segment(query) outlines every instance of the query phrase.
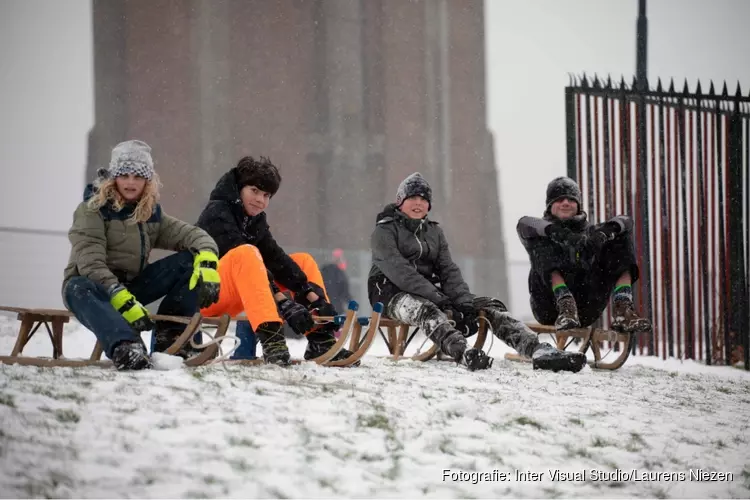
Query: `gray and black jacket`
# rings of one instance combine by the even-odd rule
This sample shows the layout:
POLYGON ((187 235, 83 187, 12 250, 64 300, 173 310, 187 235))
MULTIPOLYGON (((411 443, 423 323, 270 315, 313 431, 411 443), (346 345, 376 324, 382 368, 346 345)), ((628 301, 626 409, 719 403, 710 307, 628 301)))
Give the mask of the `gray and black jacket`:
POLYGON ((368 280, 368 293, 371 303, 382 302, 386 307, 395 294, 405 292, 422 297, 441 307, 450 304, 456 305, 472 303, 474 298, 462 276, 460 269, 452 259, 447 241, 441 228, 437 222, 427 219, 411 219, 400 211, 395 204, 388 204, 377 217, 376 227, 371 236, 372 264, 368 280))

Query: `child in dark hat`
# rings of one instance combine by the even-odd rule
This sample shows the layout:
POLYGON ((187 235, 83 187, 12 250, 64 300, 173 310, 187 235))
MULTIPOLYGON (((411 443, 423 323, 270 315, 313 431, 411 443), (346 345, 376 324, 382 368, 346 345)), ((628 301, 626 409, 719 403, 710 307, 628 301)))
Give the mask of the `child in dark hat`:
MULTIPOLYGON (((220 178, 210 196, 209 202, 199 217, 197 224, 213 237, 218 246, 220 259, 219 271, 224 285, 217 303, 201 311, 205 316, 214 316, 226 313, 233 315, 245 312, 252 329, 262 344, 264 362, 279 365, 290 365, 291 359, 282 328, 285 321, 297 334, 306 336, 308 343, 303 359, 312 360, 327 352, 336 341, 335 334, 337 327, 333 322, 315 326, 312 316, 313 311, 320 316, 337 316, 336 308, 330 303, 319 267, 311 255, 304 253, 287 254, 278 244, 272 235, 265 211, 282 183, 278 168, 267 158, 246 156, 220 178), (291 292, 292 298, 286 296, 285 291, 291 292)), ((348 357, 353 353, 343 348, 332 360, 337 361, 348 357)), ((246 338, 253 338, 245 331, 246 338)))
POLYGON ((648 332, 651 328, 650 321, 637 315, 633 307, 632 285, 639 277, 631 236, 633 221, 629 216, 619 215, 601 224, 590 225, 581 207, 581 192, 577 182, 567 177, 557 177, 548 184, 546 195, 546 208, 542 218, 525 216, 520 219, 517 226, 517 232, 530 257, 531 267, 529 282, 532 313, 541 324, 554 325, 559 330, 590 326, 600 317, 611 295, 613 306, 613 328, 625 332, 648 332))
POLYGON ((537 336, 521 322, 513 318, 500 300, 488 297, 476 297, 470 291, 459 268, 452 259, 446 238, 438 223, 427 218, 432 200, 432 191, 426 180, 417 171, 404 179, 398 188, 395 203, 387 205, 377 217, 377 223, 371 238, 372 264, 368 280, 368 291, 371 304, 384 303, 386 316, 412 326, 419 326, 431 340, 437 344, 442 352, 472 370, 490 368, 493 360, 480 350, 467 347, 466 338, 478 332, 478 313, 483 310, 495 335, 520 353, 532 358, 534 368, 557 370, 579 371, 585 363, 585 354, 561 351, 546 343, 539 343, 537 336), (451 311, 454 323, 449 322, 446 311, 451 311))

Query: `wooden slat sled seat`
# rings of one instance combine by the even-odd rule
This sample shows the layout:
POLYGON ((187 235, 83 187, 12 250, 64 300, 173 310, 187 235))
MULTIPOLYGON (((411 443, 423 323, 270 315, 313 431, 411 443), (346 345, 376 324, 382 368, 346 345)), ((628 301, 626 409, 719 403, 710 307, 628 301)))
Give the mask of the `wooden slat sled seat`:
MULTIPOLYGON (((78 359, 65 359, 63 353, 63 325, 75 316, 69 311, 58 309, 37 309, 8 306, 0 306, 0 311, 15 312, 20 323, 20 327, 13 350, 9 356, 0 356, 0 363, 42 366, 69 366, 73 367, 88 366, 111 366, 111 361, 101 360, 102 346, 97 342, 88 360, 78 359), (53 347, 53 358, 43 358, 22 356, 23 349, 41 326, 45 327, 53 347)), ((351 301, 346 316, 332 317, 316 317, 316 323, 333 321, 344 325, 339 338, 330 350, 311 361, 328 366, 348 366, 359 360, 369 348, 375 333, 368 330, 364 338, 360 340, 363 325, 370 324, 370 330, 377 329, 383 306, 373 308, 373 315, 369 318, 355 318, 358 307, 357 302, 351 301), (350 345, 357 348, 353 350, 353 355, 343 360, 331 361, 346 343, 350 332, 357 334, 350 339, 350 345)), ((192 318, 166 315, 151 315, 152 319, 177 322, 186 325, 185 329, 172 345, 166 350, 167 354, 176 354, 185 343, 189 341, 202 325, 211 325, 217 327, 213 340, 204 344, 200 353, 186 360, 185 366, 198 366, 216 361, 220 340, 224 337, 231 322, 247 318, 243 316, 232 318, 228 315, 217 317, 204 317, 197 313, 192 318)), ((242 360, 237 364, 261 364, 263 360, 242 360)))
MULTIPOLYGON (((579 345, 579 352, 586 353, 590 347, 595 359, 588 362, 593 369, 615 370, 621 367, 627 360, 637 340, 637 334, 629 334, 592 327, 573 329, 558 333, 553 325, 543 325, 532 322, 526 325, 533 331, 539 334, 549 334, 555 336, 557 347, 562 350, 567 347, 569 337, 582 339, 579 345), (602 356, 601 342, 610 342, 614 349, 614 345, 618 346, 617 356, 609 362, 602 360, 611 352, 607 352, 602 356)), ((531 360, 516 353, 505 353, 505 359, 516 361, 530 362, 531 360)))
MULTIPOLYGON (((416 353, 408 357, 404 356, 407 348, 414 340, 416 335, 421 329, 418 327, 412 327, 399 321, 388 318, 382 318, 378 330, 385 343, 390 353, 389 358, 395 360, 403 359, 405 358, 417 361, 427 361, 437 356, 437 360, 453 361, 453 359, 446 357, 439 350, 439 346, 428 339, 424 342, 430 346, 424 352, 418 348, 416 353), (382 328, 387 329, 387 336, 383 333, 382 328), (409 333, 410 328, 414 328, 410 335, 409 333)), ((484 313, 480 312, 479 330, 475 338, 473 348, 482 349, 486 340, 488 328, 484 313)))

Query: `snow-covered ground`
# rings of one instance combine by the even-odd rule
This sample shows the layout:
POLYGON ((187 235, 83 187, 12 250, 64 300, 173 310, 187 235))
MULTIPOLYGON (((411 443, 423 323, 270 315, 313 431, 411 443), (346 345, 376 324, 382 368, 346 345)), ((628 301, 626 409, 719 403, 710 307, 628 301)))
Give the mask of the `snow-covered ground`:
MULTIPOLYGON (((378 339, 359 369, 325 368, 306 363, 291 368, 224 366, 124 373, 109 369, 42 368, 0 365, 0 497, 381 497, 750 497, 750 375, 740 369, 634 356, 618 372, 584 370, 577 374, 533 371, 531 365, 502 360, 508 348, 496 340, 490 353, 497 358, 491 370, 471 373, 448 362, 387 361, 382 339, 378 339), (733 474, 730 481, 691 480, 691 469, 733 474), (570 475, 553 479, 555 472, 584 473, 582 478, 570 475)), ((88 357, 95 341, 93 335, 76 323, 66 324, 65 349, 66 357, 88 357)), ((0 353, 9 354, 19 325, 15 319, 0 315, 0 353)), ((50 356, 51 346, 41 330, 25 350, 25 354, 50 356)), ((302 357, 304 341, 289 341, 293 355, 302 357)))

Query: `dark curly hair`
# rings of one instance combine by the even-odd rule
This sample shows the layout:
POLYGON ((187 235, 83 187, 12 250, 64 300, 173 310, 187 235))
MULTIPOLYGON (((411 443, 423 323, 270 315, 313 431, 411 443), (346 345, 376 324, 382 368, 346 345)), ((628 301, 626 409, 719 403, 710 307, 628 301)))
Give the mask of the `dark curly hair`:
POLYGON ((251 156, 245 156, 238 162, 236 170, 236 177, 238 188, 240 190, 247 185, 254 186, 263 191, 270 193, 271 196, 275 195, 279 188, 282 180, 277 167, 273 164, 269 158, 261 156, 258 161, 251 156))

